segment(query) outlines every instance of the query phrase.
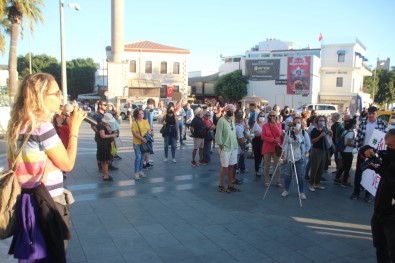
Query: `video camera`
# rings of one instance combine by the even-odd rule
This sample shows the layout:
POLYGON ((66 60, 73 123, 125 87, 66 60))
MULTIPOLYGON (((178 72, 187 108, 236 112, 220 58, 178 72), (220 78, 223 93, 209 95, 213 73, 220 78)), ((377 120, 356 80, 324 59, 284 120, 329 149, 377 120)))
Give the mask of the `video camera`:
POLYGON ((372 164, 374 166, 380 166, 382 163, 382 156, 381 158, 382 153, 381 151, 374 149, 373 150, 375 154, 374 156, 368 159, 363 162, 362 162, 360 166, 362 171, 364 171, 367 169, 372 168, 372 164))

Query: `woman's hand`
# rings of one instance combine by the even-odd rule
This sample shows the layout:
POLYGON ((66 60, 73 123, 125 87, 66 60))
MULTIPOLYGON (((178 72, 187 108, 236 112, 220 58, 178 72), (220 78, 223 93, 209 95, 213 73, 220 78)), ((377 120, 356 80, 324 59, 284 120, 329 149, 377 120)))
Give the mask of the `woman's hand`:
POLYGON ((75 134, 76 136, 79 132, 79 129, 82 122, 87 115, 87 113, 77 106, 79 105, 74 100, 74 106, 73 111, 70 116, 69 120, 70 134, 75 134))
POLYGON ((143 137, 142 140, 143 143, 147 143, 147 139, 143 137))

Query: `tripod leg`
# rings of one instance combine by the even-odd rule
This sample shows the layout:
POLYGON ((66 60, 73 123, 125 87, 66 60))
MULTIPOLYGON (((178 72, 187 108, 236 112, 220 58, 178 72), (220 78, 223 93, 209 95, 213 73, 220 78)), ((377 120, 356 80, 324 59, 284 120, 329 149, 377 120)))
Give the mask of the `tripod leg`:
POLYGON ((293 162, 292 163, 294 171, 297 187, 298 194, 300 207, 302 207, 302 203, 300 193, 301 195, 299 188, 299 184, 298 175, 297 171, 296 166, 294 155, 292 144, 291 142, 290 144, 291 154, 293 162))
POLYGON ((278 168, 279 170, 279 166, 281 161, 280 161, 284 155, 284 151, 282 151, 281 156, 280 155, 279 160, 273 172, 273 176, 270 179, 269 184, 267 188, 263 197, 263 201, 264 200, 266 196, 271 185, 272 181, 275 176, 275 174, 277 170, 278 168))

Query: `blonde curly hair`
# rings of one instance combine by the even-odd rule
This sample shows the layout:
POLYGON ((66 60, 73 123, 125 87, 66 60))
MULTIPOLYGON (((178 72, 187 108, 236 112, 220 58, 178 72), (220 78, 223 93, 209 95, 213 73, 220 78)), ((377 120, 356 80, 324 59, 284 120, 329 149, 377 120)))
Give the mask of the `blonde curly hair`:
POLYGON ((26 128, 26 134, 31 133, 34 127, 41 122, 47 120, 51 120, 52 114, 46 107, 44 103, 44 96, 52 82, 56 81, 52 75, 45 73, 38 73, 25 77, 17 92, 15 99, 15 102, 12 108, 6 136, 8 143, 11 152, 15 152, 17 148, 17 144, 18 138, 22 130, 26 128))

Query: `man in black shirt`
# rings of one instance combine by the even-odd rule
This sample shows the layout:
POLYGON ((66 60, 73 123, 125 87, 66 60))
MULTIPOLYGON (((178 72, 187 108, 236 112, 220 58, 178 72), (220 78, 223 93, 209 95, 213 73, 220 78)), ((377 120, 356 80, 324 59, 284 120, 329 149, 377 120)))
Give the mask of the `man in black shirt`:
MULTIPOLYGON (((376 193, 375 200, 374 213, 371 220, 373 243, 376 249, 377 262, 384 263, 395 262, 395 129, 391 129, 385 136, 385 143, 387 146, 387 150, 378 153, 382 160, 381 165, 372 167, 381 177, 376 193)), ((360 149, 359 153, 368 158, 372 158, 375 154, 373 148, 367 145, 360 149)))
POLYGON ((197 109, 196 107, 194 114, 195 116, 190 125, 190 129, 192 133, 194 140, 194 148, 192 154, 192 163, 191 161, 192 166, 197 166, 195 159, 198 148, 199 150, 199 164, 202 165, 208 164, 203 160, 204 137, 205 127, 202 119, 203 115, 203 109, 199 107, 197 109))

